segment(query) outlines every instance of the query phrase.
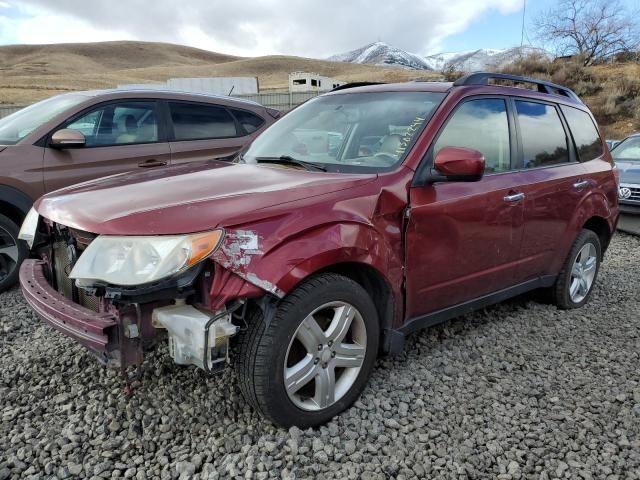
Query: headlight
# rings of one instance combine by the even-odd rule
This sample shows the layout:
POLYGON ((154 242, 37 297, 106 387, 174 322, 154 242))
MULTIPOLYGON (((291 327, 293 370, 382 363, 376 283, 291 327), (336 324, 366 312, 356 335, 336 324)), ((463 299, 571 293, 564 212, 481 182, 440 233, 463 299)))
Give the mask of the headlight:
POLYGON ((77 261, 69 276, 74 279, 80 279, 82 284, 88 281, 101 281, 111 284, 125 286, 138 285, 156 281, 178 273, 196 264, 211 254, 217 248, 223 235, 222 229, 209 232, 189 235, 173 236, 100 236, 93 240, 77 261))
POLYGON ((33 207, 32 207, 25 218, 19 232, 18 238, 25 241, 28 245, 30 249, 34 242, 39 220, 39 215, 33 207))

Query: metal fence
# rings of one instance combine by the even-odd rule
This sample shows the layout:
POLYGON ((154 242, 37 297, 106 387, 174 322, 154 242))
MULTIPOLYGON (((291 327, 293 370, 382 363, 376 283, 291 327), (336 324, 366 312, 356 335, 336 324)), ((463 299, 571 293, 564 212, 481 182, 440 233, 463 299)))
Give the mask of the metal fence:
MULTIPOLYGON (((272 108, 283 111, 287 111, 318 95, 318 92, 275 92, 273 93, 262 93, 250 95, 231 95, 236 98, 245 99, 257 102, 266 107, 272 108)), ((0 105, 0 119, 25 107, 27 105, 0 105)))

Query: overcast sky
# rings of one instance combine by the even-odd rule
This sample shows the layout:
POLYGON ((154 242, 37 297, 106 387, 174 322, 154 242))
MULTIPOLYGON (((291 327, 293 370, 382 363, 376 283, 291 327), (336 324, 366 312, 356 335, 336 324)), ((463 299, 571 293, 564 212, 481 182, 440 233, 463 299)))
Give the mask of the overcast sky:
MULTIPOLYGON (((429 54, 444 51, 484 48, 505 48, 520 44, 521 21, 523 0, 253 0, 188 0, 180 2, 173 0, 0 0, 0 44, 82 42, 126 39, 178 43, 230 54, 249 56, 276 54, 323 57, 353 49, 374 41, 380 40, 417 54, 429 54)), ((528 0, 527 10, 533 13, 543 5, 553 4, 553 0, 528 0)))

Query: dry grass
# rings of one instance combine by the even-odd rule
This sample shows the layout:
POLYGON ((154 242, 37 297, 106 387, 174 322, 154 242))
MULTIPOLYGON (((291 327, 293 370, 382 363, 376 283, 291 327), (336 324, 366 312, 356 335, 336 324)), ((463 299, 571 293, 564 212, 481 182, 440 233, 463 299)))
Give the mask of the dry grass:
POLYGON ((141 42, 106 42, 100 43, 21 46, 0 46, 0 104, 27 104, 66 91, 107 88, 126 83, 162 82, 174 77, 258 76, 261 90, 287 88, 288 74, 293 71, 309 71, 346 81, 384 81, 388 82, 439 78, 440 74, 327 61, 288 56, 271 56, 251 58, 235 57, 177 45, 141 42))
POLYGON ((504 68, 505 72, 528 76, 552 81, 556 83, 570 87, 578 94, 592 111, 607 138, 623 138, 629 134, 640 130, 640 65, 633 63, 616 63, 585 67, 578 63, 569 61, 565 62, 553 62, 541 57, 532 56, 521 59, 504 68))

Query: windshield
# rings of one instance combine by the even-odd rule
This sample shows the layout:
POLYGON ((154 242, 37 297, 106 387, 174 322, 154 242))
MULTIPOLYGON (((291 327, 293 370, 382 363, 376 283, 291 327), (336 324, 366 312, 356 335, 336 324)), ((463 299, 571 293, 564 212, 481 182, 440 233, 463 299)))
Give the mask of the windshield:
POLYGON ((611 152, 614 160, 633 161, 640 161, 640 136, 636 137, 631 137, 623 141, 616 146, 611 152))
POLYGON ((288 157, 299 162, 312 162, 334 172, 374 172, 388 170, 402 161, 418 135, 444 97, 444 93, 426 92, 383 92, 379 93, 350 93, 322 96, 310 101, 286 115, 257 138, 242 157, 243 162, 251 163, 288 157))
POLYGON ((17 143, 34 130, 65 110, 78 104, 87 99, 86 96, 78 94, 65 94, 42 101, 20 110, 6 117, 0 119, 0 145, 13 145, 17 143))

